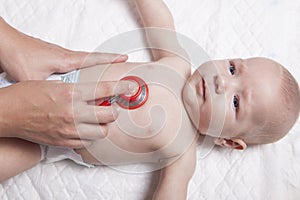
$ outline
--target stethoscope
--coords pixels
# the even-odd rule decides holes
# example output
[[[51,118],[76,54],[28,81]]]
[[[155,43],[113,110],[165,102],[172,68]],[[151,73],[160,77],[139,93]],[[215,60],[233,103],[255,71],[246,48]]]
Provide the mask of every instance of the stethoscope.
[[[147,101],[149,93],[149,90],[147,85],[144,80],[136,76],[128,76],[123,78],[120,80],[125,80],[132,81],[136,82],[138,85],[138,89],[136,93],[132,95],[125,95],[123,94],[111,97],[108,99],[99,104],[99,106],[109,106],[113,104],[113,103],[117,103],[120,107],[127,109],[135,109],[140,107]]]

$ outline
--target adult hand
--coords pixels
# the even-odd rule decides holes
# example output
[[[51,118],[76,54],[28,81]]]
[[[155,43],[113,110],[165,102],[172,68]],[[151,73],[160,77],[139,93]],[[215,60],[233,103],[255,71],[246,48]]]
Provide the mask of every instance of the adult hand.
[[[23,81],[8,87],[0,89],[0,137],[15,137],[43,144],[76,148],[81,148],[85,145],[89,145],[92,140],[105,137],[107,130],[106,124],[114,120],[116,112],[112,106],[97,106],[89,104],[88,102],[98,99],[122,93],[129,94],[135,89],[133,84],[128,81],[91,83],[77,84],[69,84],[58,81]]]
[[[78,69],[104,63],[121,62],[126,61],[128,57],[125,55],[102,53],[91,53],[75,51],[72,51],[50,43],[31,37],[20,32],[10,26],[0,17],[0,61],[1,67],[10,77],[16,81],[33,80],[40,80],[48,78],[52,74],[56,72],[59,73],[63,73]]]

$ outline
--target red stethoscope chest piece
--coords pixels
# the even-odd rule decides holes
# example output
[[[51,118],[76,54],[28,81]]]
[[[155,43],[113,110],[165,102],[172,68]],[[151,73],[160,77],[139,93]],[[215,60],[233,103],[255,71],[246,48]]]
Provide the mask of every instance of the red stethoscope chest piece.
[[[147,84],[140,78],[136,76],[128,76],[123,78],[120,80],[125,80],[132,81],[136,82],[138,85],[138,89],[136,93],[132,95],[124,95],[124,94],[117,96],[112,97],[109,99],[99,104],[99,106],[109,106],[113,103],[115,102],[121,107],[127,109],[135,109],[140,107],[146,102],[148,98],[149,90]]]

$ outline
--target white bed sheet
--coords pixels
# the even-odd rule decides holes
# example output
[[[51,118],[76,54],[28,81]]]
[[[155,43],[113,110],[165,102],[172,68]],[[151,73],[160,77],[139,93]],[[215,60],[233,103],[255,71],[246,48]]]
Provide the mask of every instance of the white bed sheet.
[[[203,47],[211,58],[263,56],[275,59],[287,67],[300,82],[300,1],[294,0],[165,0],[173,14],[177,30],[194,40]],[[274,144],[252,147],[244,152],[234,151],[216,148],[205,157],[201,156],[201,146],[198,147],[198,155],[197,168],[189,186],[188,199],[198,200],[203,199],[300,199],[300,125],[299,121],[284,139]],[[137,14],[127,0],[50,0],[0,0],[0,13],[11,25],[28,34],[59,45],[76,50],[86,50],[91,51],[108,39],[123,32],[132,30],[139,27]],[[158,178],[158,173],[126,173],[107,167],[85,168],[68,161],[63,161],[58,163],[48,164],[40,164],[32,169],[6,181],[0,185],[0,199],[137,199],[147,199],[153,191]],[[143,52],[131,55],[130,60],[135,60],[149,59],[149,55]]]

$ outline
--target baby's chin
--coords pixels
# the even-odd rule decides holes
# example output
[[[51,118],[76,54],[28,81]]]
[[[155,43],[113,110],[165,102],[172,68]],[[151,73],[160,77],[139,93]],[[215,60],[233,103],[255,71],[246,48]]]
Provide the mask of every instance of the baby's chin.
[[[190,119],[193,123],[195,126],[195,122],[198,121],[199,121],[199,106],[195,105],[195,102],[199,101],[197,99],[197,98],[195,90],[191,86],[188,81],[184,86],[182,94],[183,102],[185,109]]]

